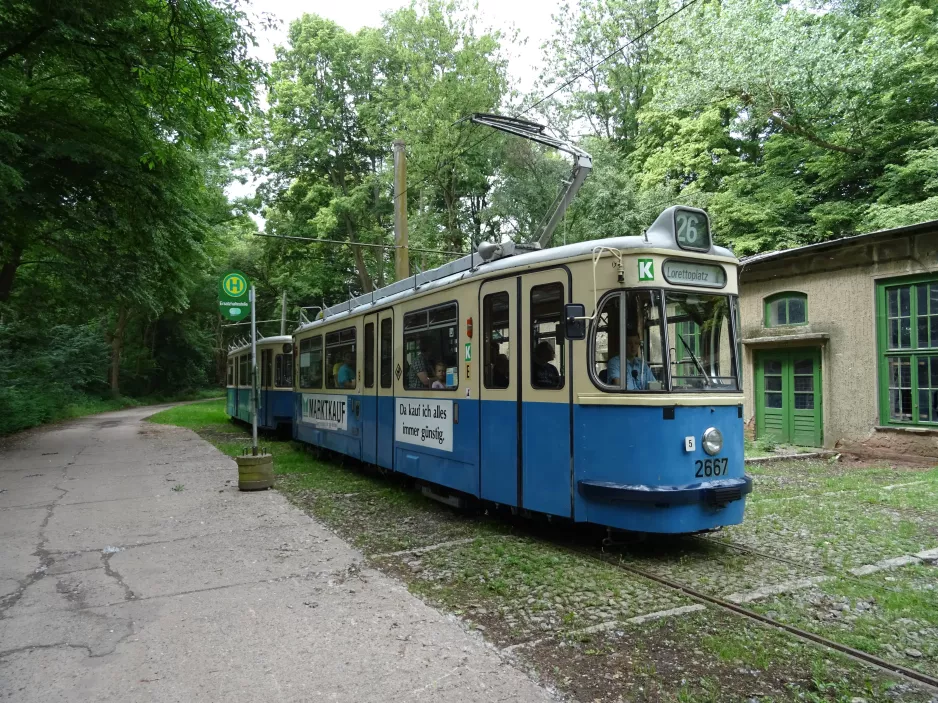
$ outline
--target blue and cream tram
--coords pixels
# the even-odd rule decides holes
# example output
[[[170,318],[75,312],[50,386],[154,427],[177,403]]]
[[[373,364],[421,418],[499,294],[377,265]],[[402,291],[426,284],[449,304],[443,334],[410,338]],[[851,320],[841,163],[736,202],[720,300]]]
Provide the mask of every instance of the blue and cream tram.
[[[258,370],[258,427],[262,429],[275,430],[282,426],[289,426],[293,419],[293,357],[291,336],[277,336],[258,339],[256,347]],[[247,343],[232,348],[228,354],[227,377],[227,415],[247,423],[251,423],[251,344]]]
[[[730,251],[713,245],[705,212],[674,206],[663,212],[642,236],[619,237],[545,249],[508,244],[482,246],[479,253],[325,310],[322,318],[297,328],[293,437],[418,479],[433,494],[457,499],[466,496],[523,511],[641,532],[688,533],[740,522],[751,480],[744,474],[742,400],[740,389],[736,260]]]

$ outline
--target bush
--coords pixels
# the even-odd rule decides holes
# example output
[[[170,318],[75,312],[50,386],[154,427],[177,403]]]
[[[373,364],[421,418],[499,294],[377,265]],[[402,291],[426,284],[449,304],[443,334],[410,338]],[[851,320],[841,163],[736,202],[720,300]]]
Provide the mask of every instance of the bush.
[[[57,325],[44,332],[35,326],[24,323],[0,324],[0,436],[60,418],[67,414],[69,405],[90,398],[99,397],[107,391],[106,374],[109,350],[98,324],[77,325]]]

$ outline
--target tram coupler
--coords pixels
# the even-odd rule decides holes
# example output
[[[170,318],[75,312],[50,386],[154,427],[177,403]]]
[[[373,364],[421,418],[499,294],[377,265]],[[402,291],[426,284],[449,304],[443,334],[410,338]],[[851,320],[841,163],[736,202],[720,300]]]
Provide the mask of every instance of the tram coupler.
[[[606,527],[606,534],[601,543],[603,547],[628,547],[643,543],[648,537],[648,533],[622,530],[616,528]]]

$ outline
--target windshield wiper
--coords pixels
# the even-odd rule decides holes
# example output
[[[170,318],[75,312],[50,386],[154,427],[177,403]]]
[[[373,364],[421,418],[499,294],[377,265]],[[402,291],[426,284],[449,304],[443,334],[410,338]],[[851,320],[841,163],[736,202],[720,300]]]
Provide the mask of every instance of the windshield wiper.
[[[676,333],[679,339],[687,351],[690,355],[695,366],[703,378],[704,381],[707,386],[712,386],[711,382],[696,355],[680,333]]]

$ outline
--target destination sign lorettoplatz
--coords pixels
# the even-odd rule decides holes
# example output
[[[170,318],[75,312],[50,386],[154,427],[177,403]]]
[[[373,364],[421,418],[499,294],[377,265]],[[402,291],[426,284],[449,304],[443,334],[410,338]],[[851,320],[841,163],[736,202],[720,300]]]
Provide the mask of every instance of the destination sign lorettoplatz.
[[[723,288],[726,284],[726,274],[723,268],[717,265],[668,259],[664,263],[662,268],[665,280],[671,284],[715,288]]]
[[[250,312],[249,291],[250,285],[246,276],[238,271],[230,271],[222,276],[219,285],[219,310],[224,319],[235,320],[246,319]]]

